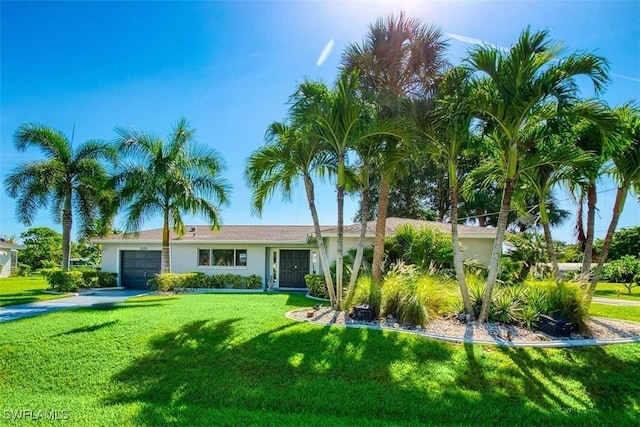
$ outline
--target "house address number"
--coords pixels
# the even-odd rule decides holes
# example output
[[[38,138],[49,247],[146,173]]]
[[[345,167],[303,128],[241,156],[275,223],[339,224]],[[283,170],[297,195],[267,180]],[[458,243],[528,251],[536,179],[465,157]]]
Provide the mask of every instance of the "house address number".
[[[141,245],[140,250],[147,250],[147,247],[146,246],[142,246]]]

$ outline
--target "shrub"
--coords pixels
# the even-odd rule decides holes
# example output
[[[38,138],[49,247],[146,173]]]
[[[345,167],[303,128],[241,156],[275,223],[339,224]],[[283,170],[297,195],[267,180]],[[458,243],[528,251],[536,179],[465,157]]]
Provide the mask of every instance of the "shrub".
[[[312,274],[308,274],[304,276],[306,286],[310,295],[319,298],[329,299],[329,296],[325,279],[324,275]]]
[[[351,294],[349,299],[345,303],[345,308],[349,309],[360,304],[368,304],[373,310],[373,314],[376,318],[379,316],[381,304],[381,294],[378,286],[374,285],[370,275],[363,275],[358,278],[355,284],[354,290]]]
[[[575,286],[569,286],[561,283],[547,290],[548,298],[546,312],[540,313],[552,316],[559,316],[570,321],[582,332],[586,329],[585,321],[587,316],[587,310],[583,300],[582,290]]]
[[[19,263],[16,270],[14,274],[17,276],[22,277],[28,277],[31,273],[32,269],[31,266],[27,265],[28,264]]]
[[[53,272],[46,278],[52,290],[60,292],[74,292],[84,285],[84,281],[81,272],[75,271],[66,271],[58,270]]]
[[[516,287],[512,288],[504,288],[500,290],[493,295],[492,308],[489,319],[504,323],[517,323],[517,321],[521,319],[523,297],[522,287]]]
[[[39,272],[43,278],[47,279],[50,275],[52,273],[56,271],[62,271],[60,267],[55,267],[53,268],[44,268],[39,270]]]
[[[428,313],[425,305],[426,295],[423,288],[418,290],[418,284],[420,276],[412,273],[404,274],[397,271],[392,271],[385,279],[382,288],[382,292],[381,305],[382,313],[386,315],[390,314],[403,323],[417,325],[424,325],[428,319]]]
[[[149,280],[147,283],[147,287],[157,290],[161,292],[169,292],[174,291],[176,287],[182,287],[182,275],[174,273],[161,273],[156,275],[154,279]]]
[[[186,273],[182,274],[180,287],[189,288],[204,288],[209,287],[210,279],[209,281],[209,276],[202,272],[193,272],[191,273]]]
[[[611,282],[621,283],[624,284],[630,294],[633,287],[638,285],[640,281],[640,259],[634,257],[629,255],[625,255],[619,259],[606,263],[603,267],[602,274],[602,278]]]
[[[261,279],[263,278],[258,275],[251,275],[247,277],[246,278],[246,288],[249,289],[261,289],[263,285],[263,280]]]
[[[117,285],[117,279],[118,275],[117,273],[107,272],[98,272],[98,287],[102,288],[107,287],[116,287]]]
[[[80,272],[82,276],[83,282],[82,286],[80,287],[93,288],[98,287],[98,272],[94,270],[87,271],[75,270],[74,271]]]
[[[388,239],[385,246],[388,248],[390,259],[394,262],[401,260],[409,264],[415,265],[419,269],[424,272],[435,270],[451,268],[453,260],[453,248],[450,235],[436,229],[425,227],[416,228],[407,224],[399,226],[394,236]]]

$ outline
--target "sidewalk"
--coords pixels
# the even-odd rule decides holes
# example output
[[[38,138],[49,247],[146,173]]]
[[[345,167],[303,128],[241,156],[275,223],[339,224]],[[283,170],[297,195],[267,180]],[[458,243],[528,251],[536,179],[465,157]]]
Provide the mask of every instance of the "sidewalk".
[[[598,297],[593,297],[592,301],[597,303],[618,306],[627,306],[640,307],[640,301],[627,300],[623,299],[606,298]]]
[[[144,295],[150,292],[146,290],[113,289],[107,290],[92,289],[81,293],[78,295],[53,300],[36,302],[27,304],[0,307],[0,323],[57,311],[67,309],[119,303],[124,301],[132,297]]]

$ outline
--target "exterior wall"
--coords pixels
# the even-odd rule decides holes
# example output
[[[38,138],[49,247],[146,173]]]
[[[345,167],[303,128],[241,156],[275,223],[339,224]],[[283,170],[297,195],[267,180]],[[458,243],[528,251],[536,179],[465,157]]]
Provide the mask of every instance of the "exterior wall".
[[[337,238],[333,237],[328,237],[330,238],[325,238],[325,245],[326,245],[329,264],[332,264],[337,258]],[[348,236],[343,238],[343,253],[346,254],[349,250],[353,249],[357,249],[358,245],[359,237],[354,237]],[[365,247],[373,248],[374,239],[368,236],[365,240]]]
[[[0,248],[1,253],[0,254],[0,278],[9,277],[11,272],[11,250],[9,249]],[[1,254],[5,252],[5,255]]]
[[[470,238],[460,237],[460,243],[463,255],[463,259],[475,259],[481,262],[486,266],[488,266],[490,261],[491,255],[493,249],[494,239],[492,238]]]

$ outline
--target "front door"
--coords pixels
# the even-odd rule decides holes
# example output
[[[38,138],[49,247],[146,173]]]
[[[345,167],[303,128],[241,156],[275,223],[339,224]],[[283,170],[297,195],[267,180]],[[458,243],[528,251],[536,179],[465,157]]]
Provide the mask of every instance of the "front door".
[[[304,275],[309,274],[310,270],[310,250],[280,250],[280,273],[279,288],[305,288]]]
[[[122,287],[137,289],[146,289],[147,280],[151,279],[161,271],[161,251],[145,250],[137,250],[133,251],[127,250],[121,252],[121,273],[120,278]]]

